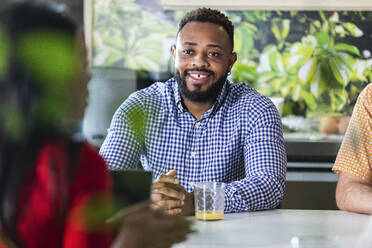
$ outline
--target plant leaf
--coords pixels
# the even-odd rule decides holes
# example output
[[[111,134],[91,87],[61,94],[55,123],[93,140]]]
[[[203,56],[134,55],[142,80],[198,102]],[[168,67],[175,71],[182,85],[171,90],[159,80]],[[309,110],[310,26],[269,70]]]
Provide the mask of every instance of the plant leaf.
[[[288,19],[284,19],[282,22],[282,36],[284,40],[287,37],[290,30],[290,20]]]
[[[334,77],[335,77],[336,80],[345,86],[347,86],[348,82],[348,77],[344,67],[342,66],[340,62],[338,62],[335,58],[331,58],[330,60],[329,58],[329,64]]]
[[[344,43],[339,43],[334,46],[334,48],[335,50],[340,51],[346,51],[355,55],[360,56],[360,54],[359,49],[355,46]]]
[[[359,37],[363,36],[363,31],[356,26],[355,24],[348,22],[344,23],[341,24],[348,30],[351,35],[355,37]]]
[[[317,68],[317,59],[315,58],[311,58],[313,59],[308,60],[300,69],[298,73],[298,77],[304,82],[306,83],[306,82],[310,81],[312,77],[313,77],[315,72]]]
[[[277,72],[282,72],[284,71],[284,67],[281,54],[277,51],[273,51],[269,56],[270,65],[273,70]]]
[[[319,32],[315,34],[315,37],[317,41],[318,45],[324,48],[327,48],[329,46],[330,40],[330,39],[329,35],[325,32]]]
[[[301,86],[298,84],[293,88],[292,93],[292,98],[294,101],[298,101],[300,97],[301,90]]]
[[[325,92],[326,88],[326,82],[324,77],[322,73],[321,63],[318,63],[316,70],[310,84],[310,89],[312,94],[317,98],[318,98]]]

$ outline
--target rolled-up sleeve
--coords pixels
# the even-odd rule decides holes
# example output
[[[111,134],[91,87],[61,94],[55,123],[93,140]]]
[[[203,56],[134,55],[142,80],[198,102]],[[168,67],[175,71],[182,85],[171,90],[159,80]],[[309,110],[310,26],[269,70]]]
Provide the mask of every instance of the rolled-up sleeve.
[[[138,111],[140,104],[140,102],[133,93],[117,110],[114,115],[112,121],[108,130],[108,134],[103,144],[100,149],[100,154],[108,165],[110,170],[121,170],[135,168],[140,162],[140,155],[143,148],[135,128],[133,128],[133,123],[130,118],[132,111]],[[141,130],[141,127],[137,128]]]
[[[244,179],[227,184],[226,188],[225,207],[225,212],[253,211],[257,210],[272,209],[279,205],[284,193],[287,161],[280,117],[274,105],[270,104],[263,111],[254,118],[253,125],[250,132],[245,139],[244,150],[244,157],[246,176]]]

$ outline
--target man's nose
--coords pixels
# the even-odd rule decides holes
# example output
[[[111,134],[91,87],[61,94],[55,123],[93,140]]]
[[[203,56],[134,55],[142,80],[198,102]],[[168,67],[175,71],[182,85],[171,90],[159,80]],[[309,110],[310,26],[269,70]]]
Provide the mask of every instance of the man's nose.
[[[209,64],[207,55],[205,54],[199,54],[193,57],[192,65],[195,67],[204,68],[210,67],[208,66],[211,64]]]

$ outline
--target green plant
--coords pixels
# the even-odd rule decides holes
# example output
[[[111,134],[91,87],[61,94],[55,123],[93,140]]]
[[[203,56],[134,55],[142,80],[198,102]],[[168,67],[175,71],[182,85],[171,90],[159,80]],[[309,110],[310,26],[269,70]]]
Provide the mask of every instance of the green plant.
[[[255,43],[258,39],[265,40],[266,35],[262,34],[265,32],[261,29],[260,32],[260,36],[258,36],[258,27],[260,22],[266,22],[270,18],[271,12],[267,11],[243,11],[241,12],[232,12],[228,13],[230,19],[233,23],[235,27],[234,36],[234,49],[238,56],[238,59],[234,66],[232,70],[233,77],[235,82],[245,82],[254,88],[258,88],[257,75],[258,75],[256,71],[257,64],[254,60],[259,56],[259,52],[257,48]]]
[[[364,66],[360,59],[360,53],[357,47],[349,44],[336,42],[337,37],[343,37],[346,35],[350,35],[354,37],[360,37],[364,33],[353,23],[340,21],[337,11],[327,18],[326,18],[323,12],[319,12],[321,18],[323,22],[313,21],[310,27],[311,34],[303,38],[301,42],[291,44],[290,49],[292,65],[298,68],[298,76],[300,84],[299,94],[306,96],[304,99],[310,110],[321,109],[327,112],[339,112],[343,110],[346,104],[350,102],[348,90],[351,80],[367,81],[363,75],[364,71],[368,70],[367,66]]]
[[[168,65],[170,52],[168,48],[171,46],[168,43],[173,41],[177,30],[175,24],[164,18],[142,9],[140,5],[133,1],[113,0],[96,0],[94,5],[95,13],[94,18],[93,49],[93,66],[110,66],[138,70],[154,71],[156,72],[169,70]]]
[[[317,112],[337,113],[343,111],[351,112],[347,108],[367,82],[371,79],[371,60],[361,60],[358,47],[338,41],[345,36],[361,37],[363,33],[355,24],[341,21],[336,11],[327,17],[323,12],[319,12],[320,19],[307,19],[301,15],[298,17],[301,23],[309,23],[302,40],[291,43],[286,41],[290,31],[291,23],[295,18],[291,19],[275,17],[271,19],[271,30],[274,35],[277,44],[269,44],[263,50],[258,59],[258,63],[237,63],[234,78],[240,80],[246,80],[264,94],[270,96],[281,96],[293,102],[304,103],[306,114],[311,115]],[[294,17],[298,13],[292,12],[290,16]]]

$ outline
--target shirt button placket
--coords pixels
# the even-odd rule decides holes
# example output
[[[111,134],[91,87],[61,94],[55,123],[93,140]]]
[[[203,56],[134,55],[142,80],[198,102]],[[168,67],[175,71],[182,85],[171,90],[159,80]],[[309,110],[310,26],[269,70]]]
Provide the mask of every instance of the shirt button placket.
[[[199,122],[195,122],[194,127],[194,140],[191,152],[190,154],[192,159],[195,159],[196,158],[196,154],[197,154],[195,150],[195,141],[197,140],[198,134],[198,129],[200,125],[200,123]]]
[[[194,158],[196,157],[196,152],[194,151],[191,152],[191,157]]]

